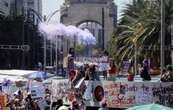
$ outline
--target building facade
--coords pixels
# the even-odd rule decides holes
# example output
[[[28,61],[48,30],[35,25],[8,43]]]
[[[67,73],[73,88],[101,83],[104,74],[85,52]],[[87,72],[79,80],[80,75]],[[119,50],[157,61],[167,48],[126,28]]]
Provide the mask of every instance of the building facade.
[[[9,16],[10,14],[10,0],[0,0],[0,15],[5,16]]]
[[[42,16],[42,0],[11,0],[10,5],[11,3],[10,14],[12,16],[19,16],[24,14],[25,17],[33,22],[35,23],[33,24],[38,24],[40,20],[38,20],[42,17],[39,18],[38,16]]]
[[[25,14],[28,18],[29,19],[33,22],[35,23],[33,24],[38,24],[39,23],[41,18],[42,18],[42,0],[24,0],[24,12]],[[39,16],[41,17],[38,17]]]

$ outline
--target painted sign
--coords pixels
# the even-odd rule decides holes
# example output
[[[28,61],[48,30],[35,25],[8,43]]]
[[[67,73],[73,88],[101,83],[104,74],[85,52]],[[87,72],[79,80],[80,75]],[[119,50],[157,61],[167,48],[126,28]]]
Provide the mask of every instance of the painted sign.
[[[30,90],[32,98],[36,99],[40,99],[38,98],[43,99],[45,95],[45,88],[41,85],[34,85],[36,86],[32,86]]]
[[[131,62],[127,61],[123,61],[122,67],[122,71],[123,73],[127,73],[130,68],[131,64]]]
[[[0,95],[0,104],[1,108],[6,106],[7,102],[7,96],[5,95]]]
[[[71,85],[68,80],[55,80],[57,81],[53,81],[52,86],[52,95],[54,99],[57,99],[62,98],[66,105],[67,104],[71,104],[69,103],[75,99],[74,92],[74,90],[72,90]]]
[[[103,87],[105,92],[105,99],[107,102],[109,107],[118,108],[127,108],[133,106],[146,104],[157,103],[164,105],[169,106],[173,105],[173,83],[167,83],[149,82],[127,82],[115,82],[107,81],[103,83]]]
[[[173,106],[173,83],[169,82],[165,83],[155,82],[123,82],[103,81],[101,82],[97,81],[87,81],[86,83],[85,81],[86,87],[85,91],[82,97],[79,98],[84,99],[87,106],[91,106],[90,104],[92,103],[92,106],[101,106],[98,104],[103,100],[105,100],[107,103],[108,107],[115,108],[126,108],[139,105],[147,104],[156,103],[168,106]],[[65,87],[66,89],[68,88],[69,93],[73,93],[72,92],[69,87],[69,84],[65,84],[65,86],[61,82],[59,85],[55,80],[54,84],[55,83],[58,85],[54,86],[56,90],[53,91],[60,91],[55,94],[55,96],[62,95],[64,95],[63,92],[59,92],[65,89],[63,88]],[[65,95],[68,96],[67,93],[68,95],[67,91]]]

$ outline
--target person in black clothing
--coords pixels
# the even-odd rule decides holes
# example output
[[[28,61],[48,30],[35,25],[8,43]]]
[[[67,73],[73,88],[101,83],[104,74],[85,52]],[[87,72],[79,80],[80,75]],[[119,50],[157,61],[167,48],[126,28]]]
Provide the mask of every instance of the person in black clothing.
[[[143,80],[151,80],[151,78],[149,72],[149,65],[148,60],[144,59],[143,64],[143,68],[141,72],[141,78],[143,78]]]
[[[72,104],[72,108],[71,106],[70,110],[79,110],[79,105],[77,101],[73,101]]]
[[[25,105],[25,110],[41,110],[37,103],[31,98],[31,94],[28,94],[28,95],[25,100],[26,104]]]
[[[56,110],[58,110],[62,105],[63,107],[63,100],[62,99],[58,99],[57,102]]]
[[[97,80],[98,82],[99,78],[99,77],[96,72],[96,66],[95,65],[91,65],[90,69],[91,77],[92,80]]]
[[[51,101],[50,96],[50,94],[46,94],[45,100],[46,104],[45,108],[43,109],[46,110],[50,110]]]

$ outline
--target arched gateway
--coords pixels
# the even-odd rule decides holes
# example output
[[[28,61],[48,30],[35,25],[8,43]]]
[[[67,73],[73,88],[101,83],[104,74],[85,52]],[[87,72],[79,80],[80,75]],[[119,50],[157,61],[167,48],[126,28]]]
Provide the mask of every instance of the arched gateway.
[[[107,47],[107,43],[109,40],[117,23],[117,8],[113,1],[114,0],[65,0],[65,2],[63,6],[61,8],[61,21],[63,24],[70,25],[75,25],[79,27],[80,28],[86,28],[90,30],[94,35],[96,38],[98,43],[97,46],[103,48],[101,49],[106,49]],[[66,46],[64,44],[65,48],[69,48]],[[66,7],[68,5],[69,7]],[[65,6],[66,8],[64,8]],[[69,44],[68,42],[67,44]]]

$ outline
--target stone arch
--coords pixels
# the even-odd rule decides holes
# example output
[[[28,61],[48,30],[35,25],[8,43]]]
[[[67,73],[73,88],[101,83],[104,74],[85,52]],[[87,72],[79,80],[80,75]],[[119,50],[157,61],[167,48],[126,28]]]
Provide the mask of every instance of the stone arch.
[[[99,21],[93,20],[81,20],[80,22],[76,23],[77,28],[80,24],[87,22],[94,22],[100,25],[101,25],[103,24]]]
[[[77,0],[66,0],[69,2],[63,4],[69,4],[69,7],[64,10],[62,8],[60,17],[61,19],[61,23],[68,25],[73,25],[77,26],[82,23],[85,22],[95,22],[101,25],[101,27],[104,22],[104,30],[103,28],[104,33],[104,37],[103,44],[101,47],[104,47],[106,50],[108,42],[110,39],[114,30],[117,20],[117,8],[115,4],[114,5],[113,0],[105,0],[105,2],[102,1],[104,0],[87,0],[83,1]]]

